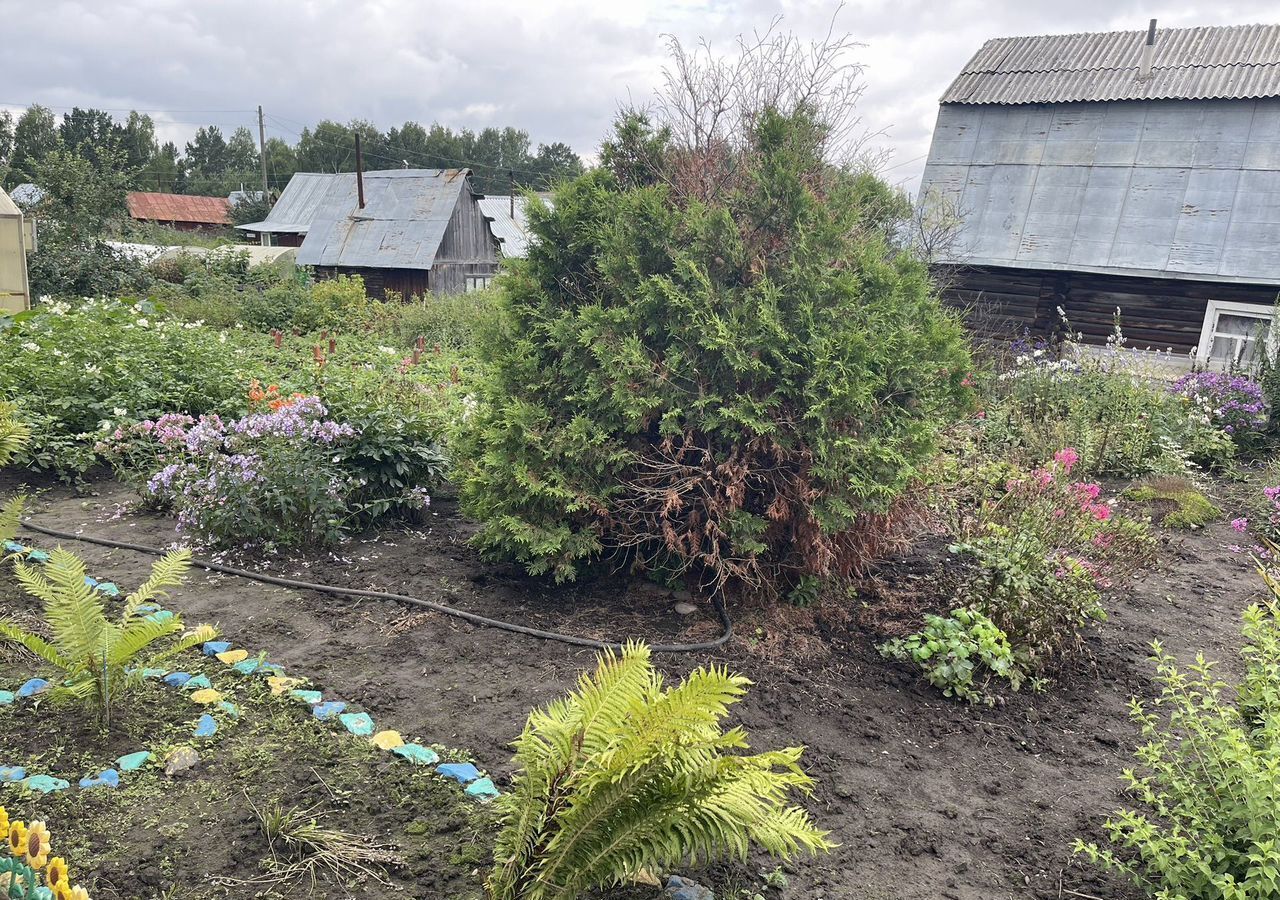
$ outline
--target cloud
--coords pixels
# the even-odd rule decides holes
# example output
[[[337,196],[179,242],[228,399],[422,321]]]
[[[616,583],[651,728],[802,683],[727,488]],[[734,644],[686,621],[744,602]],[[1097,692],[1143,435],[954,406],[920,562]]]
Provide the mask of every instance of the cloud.
[[[736,34],[764,28],[781,15],[781,27],[815,38],[829,28],[836,4],[806,0],[621,0],[608,4],[579,0],[472,0],[464,4],[434,0],[375,0],[353,4],[336,0],[232,0],[195,4],[185,0],[114,0],[103,2],[0,0],[6,35],[6,84],[0,88],[0,106],[19,107],[38,101],[61,111],[74,105],[152,111],[162,138],[184,143],[201,123],[255,126],[257,104],[269,113],[269,133],[294,140],[303,126],[322,119],[366,118],[385,128],[411,120],[474,128],[508,124],[527,129],[535,142],[565,141],[583,154],[593,154],[621,102],[647,99],[661,78],[665,33],[690,42],[706,36],[716,48],[729,50]],[[878,146],[894,152],[886,174],[910,187],[919,179],[940,94],[965,61],[989,38],[1014,34],[1145,28],[1147,6],[1134,0],[1081,0],[1068,4],[1031,3],[1026,0],[853,0],[841,8],[835,24],[864,43],[867,85],[860,111]],[[1184,3],[1161,12],[1161,25],[1236,24],[1274,17],[1274,0],[1230,0],[1197,10]]]

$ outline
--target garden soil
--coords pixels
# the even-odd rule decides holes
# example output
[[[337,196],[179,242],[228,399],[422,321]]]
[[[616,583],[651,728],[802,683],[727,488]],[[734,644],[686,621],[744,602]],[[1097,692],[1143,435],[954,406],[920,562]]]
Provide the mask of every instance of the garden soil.
[[[994,900],[998,898],[1137,897],[1121,879],[1093,870],[1070,850],[1075,838],[1101,839],[1103,819],[1125,801],[1120,778],[1139,736],[1127,713],[1131,697],[1153,695],[1150,643],[1156,638],[1184,662],[1199,651],[1235,670],[1241,610],[1263,590],[1246,556],[1228,549],[1235,535],[1226,524],[1195,532],[1162,532],[1161,562],[1112,591],[1108,620],[1089,633],[1083,650],[1043,692],[1023,691],[994,707],[968,707],[946,700],[905,667],[881,660],[874,642],[895,624],[883,612],[945,602],[947,557],[940,540],[923,538],[904,558],[889,561],[855,596],[784,614],[737,609],[737,637],[719,653],[658,657],[671,678],[714,661],[744,674],[756,685],[734,712],[758,750],[803,742],[817,789],[805,805],[841,846],[829,855],[790,863],[781,897],[869,900]],[[237,645],[264,650],[291,672],[309,675],[330,695],[360,704],[378,723],[424,740],[469,749],[502,787],[510,777],[510,747],[531,708],[561,695],[594,660],[591,651],[492,630],[387,602],[345,600],[200,573],[167,603],[190,622],[215,621]],[[442,500],[422,527],[353,539],[332,553],[260,560],[250,566],[309,581],[401,592],[527,625],[607,639],[703,640],[719,631],[709,606],[682,618],[673,608],[682,597],[644,582],[613,579],[563,586],[523,578],[517,570],[484,563],[466,544],[474,529]],[[107,480],[78,495],[62,487],[45,489],[29,503],[33,519],[44,526],[153,545],[176,541],[172,520],[130,513],[131,493]],[[91,572],[133,587],[151,562],[140,554],[78,544]],[[723,887],[733,870],[720,870],[706,879]]]

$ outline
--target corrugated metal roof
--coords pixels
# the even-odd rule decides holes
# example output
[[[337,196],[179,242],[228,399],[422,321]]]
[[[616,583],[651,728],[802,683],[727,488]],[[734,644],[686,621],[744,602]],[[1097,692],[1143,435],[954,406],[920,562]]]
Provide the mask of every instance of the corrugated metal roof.
[[[349,174],[300,173],[294,174],[264,221],[238,226],[242,230],[257,233],[277,233],[306,234],[315,215],[328,190],[337,179],[349,179],[354,185],[354,174]]]
[[[528,246],[531,237],[528,230],[527,197],[518,195],[514,199],[514,218],[512,214],[512,198],[506,195],[501,196],[486,196],[478,200],[481,211],[490,224],[491,231],[500,242],[500,247],[503,257],[523,257],[527,255]],[[549,205],[552,201],[544,196],[541,201]]]
[[[341,266],[351,268],[385,268],[430,269],[460,196],[468,189],[468,170],[405,169],[364,173],[365,209],[358,209],[355,176],[335,178],[321,202],[296,259],[299,265]]]
[[[230,225],[230,204],[226,198],[205,196],[142,192],[130,192],[126,198],[130,216],[136,220],[162,222],[177,222],[216,225]]]
[[[22,183],[15,186],[9,193],[12,200],[21,206],[29,207],[40,203],[43,199],[45,194],[43,190],[33,183]]]
[[[1012,37],[989,40],[968,63],[940,100],[945,104],[1013,104],[1088,101],[1176,99],[1248,99],[1280,96],[1280,24],[1157,29],[1151,77],[1141,80],[1139,68],[1147,31],[1136,31]]]

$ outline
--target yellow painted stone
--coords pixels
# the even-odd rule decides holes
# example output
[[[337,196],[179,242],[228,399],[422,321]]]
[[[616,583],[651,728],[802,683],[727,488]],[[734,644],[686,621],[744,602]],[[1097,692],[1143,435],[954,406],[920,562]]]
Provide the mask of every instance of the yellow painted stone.
[[[398,731],[390,730],[385,730],[376,734],[370,739],[372,744],[382,750],[389,750],[401,746],[405,743],[401,735]]]
[[[196,691],[190,695],[192,701],[201,704],[210,704],[215,703],[222,699],[222,695],[218,691],[211,688],[207,688]]]
[[[282,695],[295,688],[305,684],[305,679],[299,678],[276,675],[268,678],[267,682],[271,690],[272,694],[277,696]]]
[[[230,666],[247,659],[249,655],[247,650],[241,649],[235,649],[216,654],[217,659],[226,665]]]

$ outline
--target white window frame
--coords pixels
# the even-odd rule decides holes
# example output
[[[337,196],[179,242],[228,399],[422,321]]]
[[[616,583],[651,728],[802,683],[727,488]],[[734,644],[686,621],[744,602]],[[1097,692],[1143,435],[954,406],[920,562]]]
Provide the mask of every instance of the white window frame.
[[[1210,361],[1210,353],[1215,335],[1218,316],[1223,313],[1259,319],[1268,323],[1274,318],[1274,308],[1267,305],[1228,301],[1211,300],[1207,302],[1196,359],[1198,364],[1207,368],[1225,368],[1229,365],[1219,361]],[[1276,340],[1280,339],[1280,335],[1268,335],[1265,339],[1264,353],[1273,353]]]
[[[491,284],[493,279],[493,275],[467,275],[465,278],[465,292],[472,292],[487,289]]]

